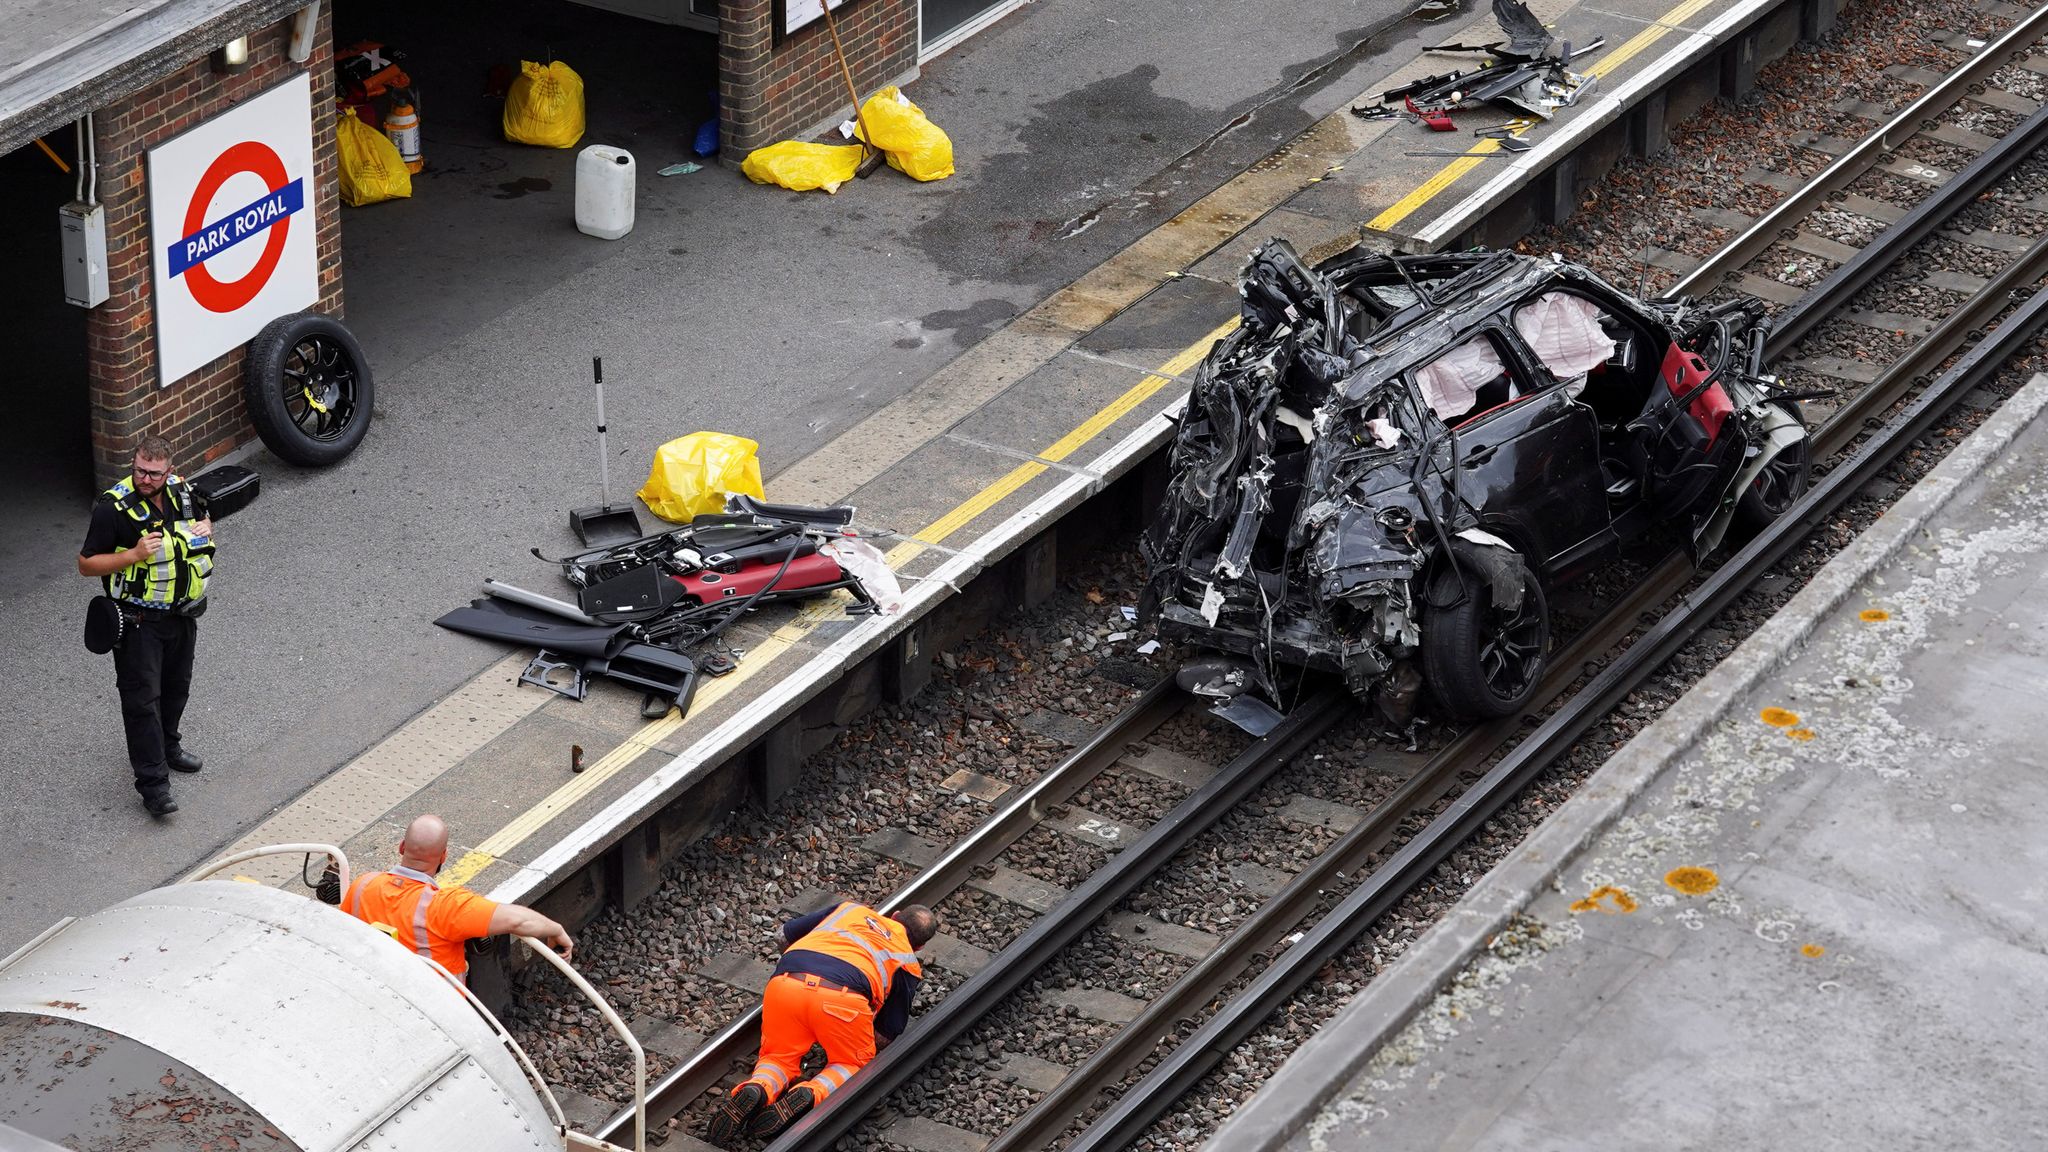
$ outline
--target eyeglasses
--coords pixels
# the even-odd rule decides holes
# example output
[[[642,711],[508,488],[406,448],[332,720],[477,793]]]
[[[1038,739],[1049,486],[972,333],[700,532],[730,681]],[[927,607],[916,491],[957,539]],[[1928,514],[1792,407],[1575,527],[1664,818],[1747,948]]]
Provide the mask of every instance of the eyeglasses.
[[[155,479],[166,478],[172,469],[168,462],[164,467],[155,469],[145,468],[137,464],[133,470],[136,477],[142,479]]]

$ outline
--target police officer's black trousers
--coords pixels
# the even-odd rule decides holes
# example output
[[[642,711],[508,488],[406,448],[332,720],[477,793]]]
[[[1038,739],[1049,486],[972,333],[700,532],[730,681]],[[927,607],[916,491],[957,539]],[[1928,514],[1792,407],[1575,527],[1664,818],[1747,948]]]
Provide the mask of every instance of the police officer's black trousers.
[[[196,645],[197,620],[185,617],[152,615],[127,621],[120,644],[114,652],[126,741],[137,790],[146,795],[168,784],[168,754],[181,747],[179,725],[187,703]]]

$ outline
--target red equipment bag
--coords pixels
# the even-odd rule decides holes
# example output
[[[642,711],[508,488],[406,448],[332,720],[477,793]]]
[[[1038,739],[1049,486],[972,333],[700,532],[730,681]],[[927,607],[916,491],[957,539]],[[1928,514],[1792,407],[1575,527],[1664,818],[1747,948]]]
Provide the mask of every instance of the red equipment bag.
[[[687,598],[703,603],[750,596],[773,582],[773,592],[787,592],[837,583],[845,578],[837,561],[827,554],[814,553],[793,557],[779,580],[775,574],[783,567],[780,559],[742,564],[735,572],[728,573],[707,569],[670,577],[684,586]]]

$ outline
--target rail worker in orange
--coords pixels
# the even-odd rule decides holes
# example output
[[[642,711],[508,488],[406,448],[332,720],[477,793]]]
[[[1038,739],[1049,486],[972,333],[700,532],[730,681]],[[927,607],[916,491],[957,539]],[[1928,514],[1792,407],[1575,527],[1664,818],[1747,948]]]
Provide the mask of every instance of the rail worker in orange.
[[[398,848],[400,863],[388,871],[367,873],[355,879],[341,900],[342,910],[382,930],[423,957],[430,957],[466,983],[466,942],[471,939],[507,933],[543,940],[567,960],[573,953],[573,941],[561,924],[525,906],[492,901],[460,886],[442,886],[435,878],[446,860],[449,832],[441,817],[424,813],[410,823]]]
[[[915,953],[936,932],[936,915],[925,905],[909,905],[889,915],[853,902],[840,902],[786,922],[781,929],[782,957],[764,992],[760,1053],[751,1077],[719,1104],[707,1130],[712,1142],[727,1145],[743,1129],[753,1137],[773,1137],[843,1084],[903,1031],[922,972]],[[792,1086],[813,1043],[823,1046],[828,1064],[817,1076]]]

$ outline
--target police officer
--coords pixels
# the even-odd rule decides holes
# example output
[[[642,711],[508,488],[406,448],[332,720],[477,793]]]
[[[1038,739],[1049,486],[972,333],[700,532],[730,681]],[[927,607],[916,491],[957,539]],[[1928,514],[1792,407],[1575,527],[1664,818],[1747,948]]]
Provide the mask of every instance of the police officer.
[[[753,1073],[716,1107],[707,1130],[711,1141],[725,1147],[742,1131],[759,1139],[775,1136],[841,1086],[904,1029],[922,973],[915,951],[929,941],[937,927],[936,915],[926,906],[912,904],[887,915],[864,905],[844,901],[785,922],[780,936],[784,952],[764,993],[760,1052]],[[813,1043],[824,1047],[827,1064],[817,1075],[792,1086]]]
[[[122,616],[119,643],[113,651],[127,747],[137,789],[149,813],[161,817],[179,809],[170,794],[168,770],[199,772],[203,760],[183,747],[179,725],[188,699],[196,640],[196,618],[205,610],[207,583],[214,564],[212,525],[192,488],[171,470],[169,441],[152,435],[137,445],[130,475],[99,494],[77,565],[81,575],[99,578]]]

